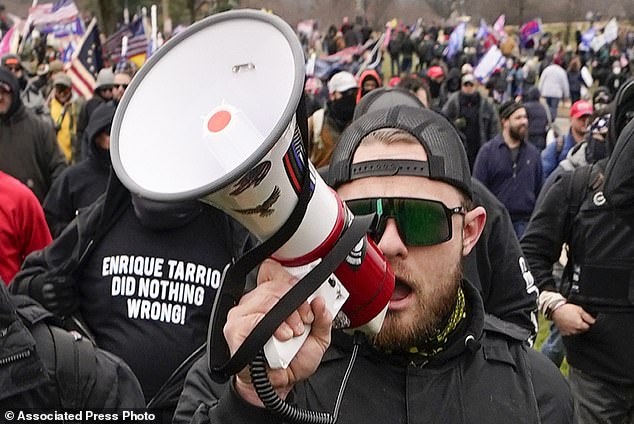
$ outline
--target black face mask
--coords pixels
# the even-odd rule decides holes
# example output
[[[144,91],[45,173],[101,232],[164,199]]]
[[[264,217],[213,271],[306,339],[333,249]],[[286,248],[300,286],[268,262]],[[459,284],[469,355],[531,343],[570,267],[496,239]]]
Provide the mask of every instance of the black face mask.
[[[352,121],[356,104],[356,93],[347,93],[342,98],[333,101],[329,100],[327,106],[328,116],[333,120],[336,125],[338,130],[341,131]]]
[[[594,163],[608,156],[607,144],[606,141],[597,139],[593,137],[590,137],[587,143],[586,152],[586,159],[588,163]]]
[[[132,202],[135,214],[144,227],[150,228],[156,230],[166,230],[180,227],[190,222],[202,212],[203,206],[199,201],[195,200],[176,202],[158,202],[132,195]]]
[[[479,94],[476,92],[469,94],[462,92],[461,91],[460,95],[465,102],[466,103],[475,103],[478,99]]]
[[[436,98],[439,96],[440,92],[441,83],[438,82],[432,79],[431,78],[429,87],[432,98]]]

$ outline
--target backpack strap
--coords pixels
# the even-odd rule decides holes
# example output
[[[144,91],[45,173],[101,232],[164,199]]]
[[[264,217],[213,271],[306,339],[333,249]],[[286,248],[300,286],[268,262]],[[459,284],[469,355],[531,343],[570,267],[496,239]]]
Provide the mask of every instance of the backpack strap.
[[[83,400],[87,394],[83,392],[92,386],[96,372],[95,349],[91,342],[83,338],[79,333],[66,331],[57,327],[49,326],[53,342],[55,354],[55,374],[58,386],[58,390],[61,407],[68,409],[79,409],[83,407]]]
[[[586,166],[578,167],[573,170],[568,186],[567,192],[568,206],[566,217],[564,224],[564,240],[567,245],[566,252],[570,251],[569,247],[571,243],[573,222],[579,211],[583,202],[586,198],[590,182],[591,175],[595,168],[594,164]],[[573,270],[573,259],[568,255],[567,261],[562,273],[561,280],[561,289],[560,291],[563,296],[568,297],[572,285],[571,281]]]
[[[590,185],[590,178],[592,173],[595,168],[595,164],[576,168],[572,173],[567,192],[568,204],[568,209],[565,224],[565,241],[569,243],[571,237],[573,221],[580,209],[581,205],[585,199]]]

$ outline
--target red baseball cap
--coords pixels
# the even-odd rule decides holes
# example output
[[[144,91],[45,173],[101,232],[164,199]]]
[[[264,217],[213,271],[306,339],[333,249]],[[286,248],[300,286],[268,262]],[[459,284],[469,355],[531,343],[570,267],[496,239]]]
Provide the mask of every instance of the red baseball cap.
[[[434,66],[430,67],[427,73],[427,76],[431,78],[435,78],[444,75],[444,73],[443,69],[439,66]]]
[[[585,100],[579,100],[573,104],[570,110],[570,118],[578,118],[591,115],[593,112],[593,108],[591,103]]]

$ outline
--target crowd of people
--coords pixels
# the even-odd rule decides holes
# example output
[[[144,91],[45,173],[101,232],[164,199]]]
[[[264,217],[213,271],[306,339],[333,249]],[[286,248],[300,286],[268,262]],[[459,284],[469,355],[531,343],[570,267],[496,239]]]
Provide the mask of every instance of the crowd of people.
[[[312,162],[353,213],[377,213],[370,235],[395,271],[396,285],[384,327],[376,338],[364,339],[332,330],[331,318],[319,299],[303,305],[275,332],[280,340],[289,339],[311,323],[310,335],[288,369],[268,371],[275,394],[299,407],[324,410],[337,403],[337,388],[352,356],[358,356],[337,422],[459,422],[634,423],[634,307],[631,202],[604,197],[606,169],[614,149],[634,137],[634,78],[634,31],[595,50],[584,48],[580,30],[570,48],[554,33],[523,39],[513,30],[496,38],[467,36],[461,49],[448,56],[449,32],[436,25],[393,26],[386,41],[366,26],[345,22],[331,26],[323,38],[299,34],[308,56],[334,56],[348,48],[356,48],[351,60],[330,61],[328,71],[306,79],[304,106],[308,115],[306,148]],[[6,385],[0,393],[0,406],[109,409],[148,408],[163,422],[286,422],[284,417],[264,410],[246,369],[223,385],[211,379],[205,345],[212,306],[222,279],[231,265],[257,243],[254,237],[224,212],[198,201],[174,203],[155,202],[129,192],[113,171],[109,152],[111,127],[120,101],[135,74],[131,67],[101,68],[90,100],[77,95],[62,60],[53,56],[34,71],[19,54],[5,54],[0,61],[0,274],[5,336],[0,342],[0,356],[9,360],[1,372]],[[268,259],[260,268],[254,287],[232,310],[224,332],[233,353],[256,323],[250,318],[268,313],[270,298],[280,298],[295,280],[276,262]],[[483,78],[476,70],[491,43],[498,44],[504,58]],[[541,354],[533,348],[540,311],[551,326]],[[358,176],[353,165],[382,165]],[[558,369],[565,356],[570,368],[566,379]]]

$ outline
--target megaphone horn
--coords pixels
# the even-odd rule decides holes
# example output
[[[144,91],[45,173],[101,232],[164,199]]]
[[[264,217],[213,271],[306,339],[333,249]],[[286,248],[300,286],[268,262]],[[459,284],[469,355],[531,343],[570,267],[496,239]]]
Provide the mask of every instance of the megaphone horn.
[[[305,205],[305,213],[297,221],[296,229],[276,247],[273,256],[296,275],[305,275],[322,260],[354,222],[354,218],[334,191],[326,185],[307,158],[300,127],[306,122],[298,122],[296,117],[304,106],[301,101],[304,79],[304,62],[302,48],[292,29],[278,17],[257,11],[239,10],[214,15],[193,25],[169,41],[144,65],[128,87],[115,114],[111,134],[111,156],[114,169],[125,186],[135,193],[154,200],[171,201],[198,198],[217,207],[233,217],[265,244],[281,232],[300,204]],[[380,328],[394,285],[394,275],[372,240],[354,240],[357,247],[322,286],[319,293],[326,297],[333,317],[342,305],[345,320],[350,327],[369,325],[374,333]],[[302,340],[289,350],[272,339],[265,348],[270,366],[287,366]],[[175,75],[180,75],[179,82],[173,83]]]

